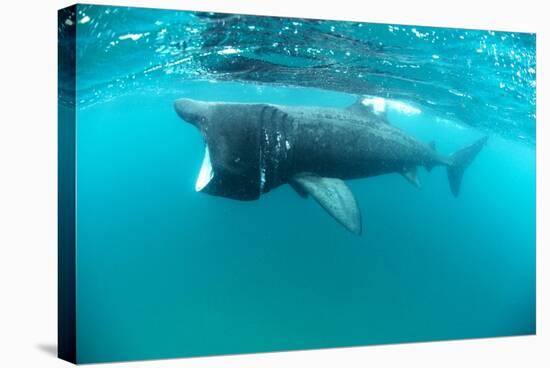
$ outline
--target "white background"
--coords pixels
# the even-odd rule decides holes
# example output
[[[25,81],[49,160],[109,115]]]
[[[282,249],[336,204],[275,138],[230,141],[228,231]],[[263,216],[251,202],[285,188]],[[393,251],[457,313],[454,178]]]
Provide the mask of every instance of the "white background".
[[[72,4],[62,0],[32,1],[4,1],[0,9],[0,182],[0,367],[62,367],[71,365],[56,358],[57,298],[56,162],[57,56],[57,9]],[[392,0],[376,2],[341,0],[307,2],[296,0],[247,1],[243,0],[209,1],[160,0],[148,1],[94,1],[99,4],[133,5],[177,9],[218,11],[409,24],[537,32],[537,244],[537,336],[379,346],[360,348],[206,358],[166,360],[112,365],[138,367],[309,367],[421,366],[425,367],[542,366],[545,359],[549,360],[548,277],[548,252],[543,247],[549,243],[548,195],[542,190],[549,187],[548,176],[548,81],[549,11],[545,9],[544,1],[458,1]]]

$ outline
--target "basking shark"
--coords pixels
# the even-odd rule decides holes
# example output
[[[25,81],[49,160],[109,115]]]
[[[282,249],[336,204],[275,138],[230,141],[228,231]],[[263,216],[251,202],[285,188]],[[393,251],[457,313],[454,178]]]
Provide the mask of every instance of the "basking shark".
[[[359,98],[357,102],[345,109],[288,106],[258,103],[209,102],[183,98],[175,101],[175,110],[182,119],[198,128],[205,141],[205,154],[195,187],[196,191],[237,200],[257,200],[261,195],[287,183],[303,198],[311,196],[335,219],[348,230],[359,235],[362,230],[361,213],[353,194],[343,180],[371,177],[389,173],[399,173],[415,186],[420,186],[416,173],[419,166],[425,167],[429,172],[434,166],[446,166],[451,191],[454,196],[458,196],[464,171],[480,151],[487,140],[486,136],[448,156],[437,153],[434,144],[424,144],[392,125],[382,116],[378,115]]]

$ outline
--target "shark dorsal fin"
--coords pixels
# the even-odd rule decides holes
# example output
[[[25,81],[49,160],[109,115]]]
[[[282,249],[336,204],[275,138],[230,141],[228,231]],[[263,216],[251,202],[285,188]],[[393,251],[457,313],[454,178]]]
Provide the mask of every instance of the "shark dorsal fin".
[[[304,173],[294,176],[292,182],[304,192],[310,195],[335,219],[347,229],[353,233],[359,235],[361,234],[361,216],[359,208],[355,199],[351,191],[342,179],[322,177],[311,173]]]
[[[358,96],[354,103],[350,105],[345,109],[349,111],[350,112],[355,113],[359,115],[370,114],[374,114],[374,110],[372,106],[364,105],[363,103],[364,97],[362,96]]]
[[[389,122],[386,118],[385,110],[379,111],[375,111],[375,103],[370,103],[364,104],[365,98],[364,96],[358,96],[355,102],[346,108],[346,110],[354,114],[356,114],[365,118],[370,118],[375,120],[381,123],[389,124]]]

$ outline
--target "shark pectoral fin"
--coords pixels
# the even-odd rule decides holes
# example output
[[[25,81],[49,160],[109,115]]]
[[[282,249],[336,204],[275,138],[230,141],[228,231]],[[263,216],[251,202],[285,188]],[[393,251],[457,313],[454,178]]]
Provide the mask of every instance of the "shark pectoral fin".
[[[420,189],[421,187],[420,181],[418,180],[417,173],[417,168],[415,167],[410,167],[412,168],[407,168],[403,170],[404,171],[400,174],[408,181],[416,187]]]
[[[309,198],[308,197],[308,193],[301,184],[300,184],[295,181],[290,181],[289,184],[294,191],[301,197],[305,199]]]
[[[361,216],[359,208],[355,199],[351,191],[342,179],[334,178],[325,178],[311,173],[294,175],[293,181],[302,191],[310,195],[334,218],[347,229],[353,233],[359,235],[361,234]]]

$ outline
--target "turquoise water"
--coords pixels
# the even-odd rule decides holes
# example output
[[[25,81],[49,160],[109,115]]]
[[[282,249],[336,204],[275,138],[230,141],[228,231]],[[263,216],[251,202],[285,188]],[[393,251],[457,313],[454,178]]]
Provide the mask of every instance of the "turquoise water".
[[[77,352],[79,362],[146,359],[532,334],[535,327],[535,35],[528,34],[287,19],[233,16],[79,5],[79,12],[62,27],[77,27]],[[487,134],[490,140],[466,172],[458,200],[450,194],[445,169],[419,170],[420,191],[396,174],[347,182],[363,211],[363,236],[356,236],[344,230],[311,199],[304,200],[286,185],[253,202],[241,202],[194,192],[194,184],[204,155],[204,143],[198,131],[175,115],[172,102],[178,98],[339,107],[343,108],[354,102],[357,94],[384,98],[388,121],[424,142],[435,140],[439,151],[448,154]]]

